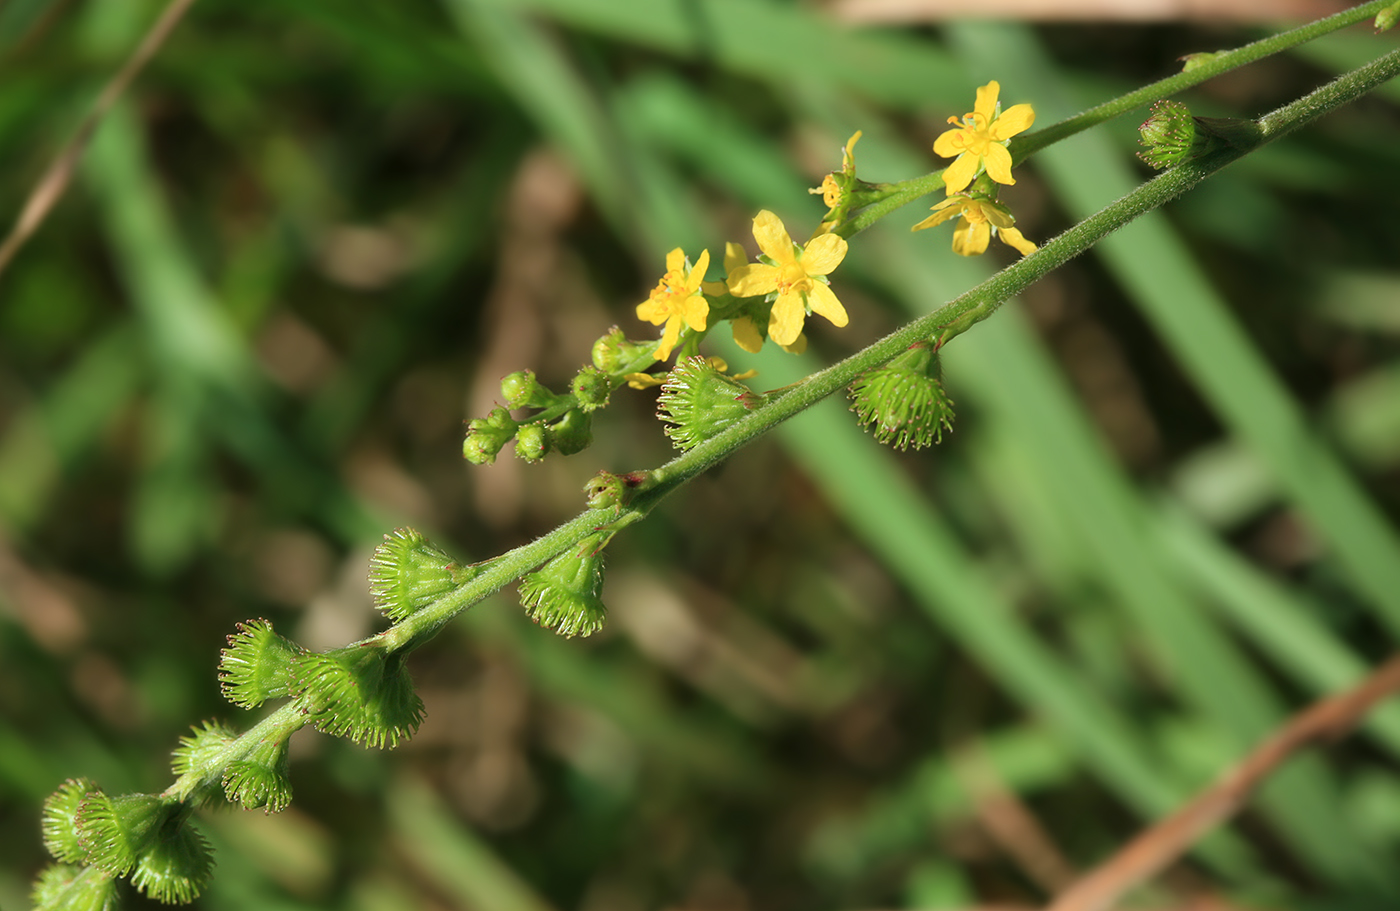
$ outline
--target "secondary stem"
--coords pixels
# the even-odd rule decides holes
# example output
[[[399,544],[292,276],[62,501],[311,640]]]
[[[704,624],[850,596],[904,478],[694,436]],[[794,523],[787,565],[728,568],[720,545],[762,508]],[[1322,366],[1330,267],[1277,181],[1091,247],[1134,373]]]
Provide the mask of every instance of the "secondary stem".
[[[1132,110],[1173,95],[1231,70],[1322,36],[1374,16],[1395,0],[1373,1],[1233,50],[1220,52],[1190,69],[1155,82],[1037,131],[1013,138],[1009,148],[1015,162],[1019,164],[1035,152],[1084,130]],[[848,239],[897,209],[923,196],[943,188],[941,170],[890,185],[890,196],[863,208],[833,231]]]

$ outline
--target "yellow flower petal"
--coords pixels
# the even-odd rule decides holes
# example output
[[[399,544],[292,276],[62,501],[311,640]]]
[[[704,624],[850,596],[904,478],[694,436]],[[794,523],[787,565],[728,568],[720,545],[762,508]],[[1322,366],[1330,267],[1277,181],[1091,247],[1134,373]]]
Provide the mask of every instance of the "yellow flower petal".
[[[964,219],[955,230],[953,241],[953,251],[959,255],[968,256],[980,255],[986,251],[990,237],[990,226],[984,222],[975,224]]]
[[[687,276],[686,281],[686,288],[693,293],[699,289],[709,265],[710,257],[708,249],[702,251],[695,264]]]
[[[910,231],[919,231],[939,225],[957,216],[962,212],[967,200],[963,197],[950,197],[932,207],[932,214],[912,227]]]
[[[624,375],[630,388],[639,390],[651,387],[663,385],[665,379],[665,375],[658,376],[651,374],[638,372]]]
[[[666,268],[667,272],[679,272],[683,269],[685,258],[682,248],[678,247],[667,254],[666,259]]]
[[[742,316],[731,321],[731,327],[735,343],[742,349],[750,353],[757,353],[762,349],[763,339],[756,325],[750,317]]]
[[[998,82],[994,80],[978,89],[974,111],[981,119],[979,126],[985,128],[994,118],[1000,87]]]
[[[743,266],[748,264],[747,253],[741,244],[734,242],[726,242],[723,264],[726,273],[730,273]]]
[[[785,346],[793,343],[801,331],[805,320],[805,310],[800,293],[790,292],[779,296],[773,305],[770,315],[769,328],[769,335],[777,344]]]
[[[989,200],[982,202],[980,208],[984,219],[999,229],[1010,229],[1014,224],[1014,220],[1007,209],[1000,205]]]
[[[837,267],[847,253],[848,245],[844,238],[834,234],[823,234],[810,241],[803,252],[800,262],[807,275],[827,275]]]
[[[824,317],[837,327],[845,327],[848,323],[848,316],[843,306],[828,286],[819,282],[814,282],[807,296],[807,303],[813,312]]]
[[[979,157],[969,153],[965,153],[944,170],[943,177],[948,193],[956,193],[966,188],[972,181],[977,172],[980,162]]]
[[[751,297],[765,295],[777,289],[780,269],[763,263],[756,263],[741,267],[729,274],[726,282],[731,293],[737,297]]]
[[[801,354],[806,351],[808,344],[808,340],[805,333],[798,335],[797,339],[790,344],[781,346],[786,352],[794,354]]]
[[[1024,238],[1020,231],[1015,228],[1003,228],[998,230],[998,237],[1004,242],[1018,250],[1023,255],[1028,255],[1039,248],[1036,244]]]
[[[692,296],[686,300],[682,317],[691,328],[697,331],[705,330],[709,309],[708,303],[702,297]]]
[[[775,214],[767,210],[763,210],[753,219],[753,234],[761,250],[780,265],[794,260],[793,244],[790,236],[782,222]]]
[[[997,144],[990,144],[987,149],[983,162],[988,175],[996,182],[1008,185],[1013,185],[1015,181],[1011,174],[1012,159],[1006,148]]]
[[[991,135],[994,140],[1003,141],[1029,128],[1035,120],[1035,114],[1031,105],[1023,103],[1016,105],[1005,111],[996,119],[991,128]]]
[[[663,334],[654,354],[657,360],[664,361],[668,359],[678,340],[682,321],[678,318],[673,318],[667,321]]]
[[[965,144],[957,141],[965,132],[964,128],[956,128],[940,134],[935,140],[933,146],[933,151],[942,157],[950,158],[962,154],[965,150]]]
[[[639,319],[659,326],[669,318],[669,311],[663,303],[654,299],[650,299],[636,306],[636,313]]]

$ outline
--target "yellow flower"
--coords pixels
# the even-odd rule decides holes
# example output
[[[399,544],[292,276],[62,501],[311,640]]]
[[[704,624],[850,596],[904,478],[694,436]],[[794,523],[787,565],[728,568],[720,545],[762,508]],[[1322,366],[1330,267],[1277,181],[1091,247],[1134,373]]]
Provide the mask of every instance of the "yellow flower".
[[[770,296],[773,302],[768,325],[768,336],[782,346],[794,345],[801,333],[808,312],[820,314],[839,327],[849,323],[846,311],[828,285],[827,275],[839,265],[847,251],[846,241],[836,234],[821,234],[814,238],[803,248],[796,247],[779,217],[764,209],[753,220],[753,234],[763,254],[759,262],[742,266],[730,272],[727,279],[729,291],[737,297]]]
[[[937,136],[932,151],[943,157],[958,157],[944,172],[944,181],[949,193],[961,192],[983,167],[995,182],[1011,185],[1015,182],[1011,175],[1012,159],[1006,147],[1008,139],[1032,126],[1035,115],[1030,104],[1018,104],[1001,113],[998,102],[999,83],[994,81],[978,89],[974,111],[965,114],[961,120],[951,116],[947,122],[960,125]]]
[[[636,311],[638,318],[656,325],[666,324],[654,356],[661,361],[667,360],[676,344],[683,323],[696,331],[704,331],[710,307],[699,289],[709,263],[709,250],[704,250],[693,268],[679,247],[667,254],[666,263],[667,271],[647,300],[637,306]]]
[[[990,199],[960,194],[949,198],[932,207],[933,214],[910,229],[915,231],[936,226],[961,214],[962,219],[954,231],[953,251],[964,256],[976,256],[986,251],[992,233],[1025,256],[1035,251],[1038,245],[1026,239],[1014,226],[1014,219],[1006,207]]]
[[[824,204],[831,210],[836,209],[842,201],[846,187],[852,183],[855,173],[853,150],[863,131],[855,131],[843,148],[841,171],[827,174],[819,187],[808,190],[809,194],[822,195]]]

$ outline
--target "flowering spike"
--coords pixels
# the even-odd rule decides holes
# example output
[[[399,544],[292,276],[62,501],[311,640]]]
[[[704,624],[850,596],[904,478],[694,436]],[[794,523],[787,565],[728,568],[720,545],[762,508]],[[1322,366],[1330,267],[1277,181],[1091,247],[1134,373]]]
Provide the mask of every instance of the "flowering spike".
[[[426,607],[471,578],[475,569],[455,563],[447,554],[414,529],[400,528],[384,536],[384,541],[376,547],[370,562],[370,589],[376,607],[397,623]]]
[[[387,652],[382,646],[370,642],[322,653],[307,654],[298,664],[296,675],[298,695],[304,710],[318,730],[378,748],[394,747],[412,737],[424,717],[424,705],[415,692],[402,655]]]
[[[270,622],[264,619],[237,624],[238,632],[228,637],[229,647],[221,651],[219,678],[221,691],[228,701],[245,709],[254,708],[268,699],[289,695],[289,670],[305,651],[302,647],[275,633]]]
[[[677,448],[686,450],[714,436],[743,417],[763,403],[765,396],[755,392],[733,378],[723,374],[709,358],[693,357],[680,360],[667,377],[658,400],[658,416],[673,425],[665,430]]]
[[[567,637],[590,635],[603,627],[606,609],[600,598],[603,574],[603,561],[600,551],[604,539],[594,536],[584,540],[579,547],[559,555],[540,569],[523,577],[518,589],[522,605],[536,623]]]
[[[160,828],[176,807],[155,795],[133,794],[110,797],[98,791],[89,793],[83,798],[76,816],[76,832],[79,843],[87,856],[87,862],[114,876],[126,876],[140,857],[156,839]]]
[[[80,867],[57,863],[44,869],[36,881],[31,893],[32,911],[116,911],[117,905],[116,881],[111,875],[95,867]]]
[[[863,373],[851,385],[852,410],[857,414],[861,423],[871,428],[877,440],[903,450],[911,446],[922,448],[941,441],[942,430],[951,430],[952,405],[939,379],[940,370],[937,356],[928,343],[919,343],[881,367]]]
[[[194,770],[212,767],[217,764],[218,754],[235,741],[237,736],[233,729],[222,723],[214,721],[205,721],[202,726],[193,728],[193,734],[181,737],[177,748],[173,753],[172,770],[177,779]],[[197,805],[205,805],[215,802],[220,795],[217,791],[200,788],[194,794]]]
[[[43,808],[41,825],[45,847],[56,860],[66,863],[84,864],[88,862],[88,852],[79,839],[76,827],[76,821],[82,803],[88,796],[101,793],[94,782],[86,778],[77,778],[68,780],[46,800]]]
[[[132,885],[149,897],[165,904],[186,904],[197,898],[212,877],[213,860],[207,841],[185,819],[172,817],[165,821],[157,838],[141,856],[131,877]]]

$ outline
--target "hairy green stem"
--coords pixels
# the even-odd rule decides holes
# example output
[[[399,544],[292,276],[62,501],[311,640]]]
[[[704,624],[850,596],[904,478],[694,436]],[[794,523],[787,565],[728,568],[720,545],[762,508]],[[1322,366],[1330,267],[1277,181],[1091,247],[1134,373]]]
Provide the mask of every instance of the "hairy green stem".
[[[248,758],[261,743],[271,740],[284,740],[308,722],[297,701],[293,700],[281,706],[207,760],[178,778],[161,796],[195,803],[195,798],[208,793],[222,793],[223,774],[230,764]]]
[[[940,345],[961,334],[1035,281],[1134,219],[1167,203],[1238,158],[1368,91],[1400,73],[1400,50],[1396,50],[1259,119],[1260,143],[1249,148],[1226,148],[1168,170],[1051,240],[1032,253],[937,310],[914,321],[863,350],[787,389],[714,437],[648,474],[650,484],[620,509],[590,509],[542,537],[490,561],[468,582],[372,638],[391,651],[409,650],[422,644],[455,616],[535,568],[599,532],[610,533],[641,520],[665,497],[759,436],[846,386],[862,373],[879,366],[916,343],[933,339]],[[184,800],[221,786],[223,772],[229,763],[248,756],[257,745],[270,737],[285,737],[308,720],[295,699],[276,710],[218,754],[178,779],[165,793]]]

